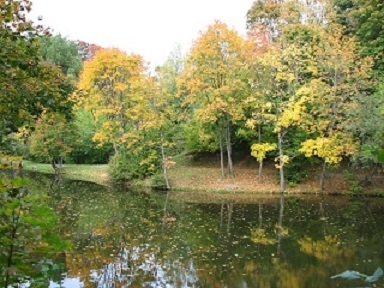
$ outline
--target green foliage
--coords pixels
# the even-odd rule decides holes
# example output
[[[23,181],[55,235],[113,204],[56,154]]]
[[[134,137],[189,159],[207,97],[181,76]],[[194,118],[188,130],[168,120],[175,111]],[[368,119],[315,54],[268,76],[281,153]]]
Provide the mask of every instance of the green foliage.
[[[109,173],[112,181],[118,182],[131,181],[135,179],[142,179],[147,176],[153,175],[155,173],[159,171],[160,165],[160,160],[157,151],[148,147],[142,147],[142,149],[139,153],[136,149],[122,149],[116,154],[111,157],[109,164]]]
[[[54,159],[64,159],[72,150],[72,146],[77,143],[79,143],[79,134],[73,122],[67,121],[63,115],[58,114],[44,113],[41,118],[37,121],[35,130],[30,137],[30,154],[39,158],[45,161],[50,161]]]
[[[47,287],[49,270],[60,268],[57,264],[53,264],[56,253],[60,252],[69,247],[69,243],[62,241],[58,233],[57,221],[57,217],[53,210],[47,205],[47,197],[42,194],[30,192],[27,186],[29,182],[26,178],[14,178],[3,171],[0,176],[0,243],[2,243],[0,250],[0,264],[1,270],[0,287],[15,287],[16,283],[20,283],[30,281],[33,287]]]
[[[289,163],[284,166],[285,168],[285,177],[287,180],[289,185],[295,185],[301,182],[307,178],[310,174],[310,172],[308,169],[310,162],[307,158],[301,155],[299,155],[291,160]]]
[[[166,189],[166,182],[164,178],[164,175],[160,173],[153,175],[150,179],[150,185],[152,188],[161,190]]]
[[[72,76],[77,80],[82,66],[81,58],[78,52],[78,48],[76,43],[67,39],[59,34],[54,36],[46,37],[42,37],[40,40],[40,53],[43,59],[48,62],[60,68],[64,74],[68,76]]]
[[[78,164],[104,164],[108,163],[109,159],[113,152],[113,148],[110,143],[102,144],[96,143],[93,139],[94,134],[97,130],[98,125],[90,112],[85,110],[80,109],[75,112],[75,125],[80,141],[75,141],[71,146],[72,150],[68,155],[67,162]]]
[[[183,133],[185,141],[185,151],[206,151],[213,152],[219,150],[219,144],[213,128],[209,129],[209,127],[198,121],[193,120],[189,122],[189,125],[184,125]]]
[[[40,57],[38,38],[48,33],[41,26],[37,26],[27,20],[26,16],[31,8],[31,1],[27,0],[9,0],[1,3],[0,10],[0,89],[1,98],[0,113],[4,122],[14,131],[24,122],[29,118],[38,116],[42,112],[44,108],[54,111],[60,111],[67,115],[71,113],[72,103],[67,99],[68,94],[72,92],[73,86],[66,80],[64,76],[58,68],[43,62]]]
[[[335,0],[335,8],[337,12],[337,22],[344,26],[345,34],[355,37],[361,43],[361,49],[360,51],[362,55],[369,56],[373,58],[375,62],[374,69],[378,71],[382,74],[384,71],[384,54],[383,50],[384,42],[384,26],[377,23],[381,23],[384,16],[384,3],[380,0]]]
[[[358,194],[362,192],[362,188],[360,184],[358,178],[357,180],[355,174],[351,172],[348,170],[344,170],[344,175],[348,183],[349,191],[355,194]]]

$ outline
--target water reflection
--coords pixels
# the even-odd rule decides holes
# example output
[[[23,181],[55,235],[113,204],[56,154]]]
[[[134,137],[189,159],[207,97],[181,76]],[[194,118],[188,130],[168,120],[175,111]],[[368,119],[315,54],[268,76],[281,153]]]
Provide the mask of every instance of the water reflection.
[[[239,204],[233,201],[194,203],[180,196],[180,192],[146,194],[141,192],[113,190],[83,182],[70,182],[63,180],[60,186],[52,186],[52,205],[60,215],[63,225],[62,236],[73,241],[73,249],[66,252],[65,270],[61,271],[62,279],[54,279],[50,287],[197,287],[360,287],[365,283],[347,282],[343,279],[330,279],[331,276],[350,269],[369,276],[378,267],[383,267],[384,249],[382,245],[384,232],[384,199],[350,199],[346,197],[310,197],[300,198],[284,197],[256,199],[249,204]],[[374,283],[378,287],[383,287],[383,278]],[[40,184],[34,184],[40,189],[45,185],[40,178]]]
[[[163,262],[157,259],[156,253],[146,255],[143,263],[136,263],[143,256],[139,254],[146,253],[136,246],[131,250],[123,248],[119,255],[119,259],[114,263],[107,264],[100,270],[95,270],[91,271],[91,280],[95,285],[95,287],[106,288],[110,288],[118,286],[127,287],[137,284],[143,287],[176,287],[196,287],[195,285],[198,281],[197,271],[195,267],[193,259],[189,259],[185,264],[177,260]]]

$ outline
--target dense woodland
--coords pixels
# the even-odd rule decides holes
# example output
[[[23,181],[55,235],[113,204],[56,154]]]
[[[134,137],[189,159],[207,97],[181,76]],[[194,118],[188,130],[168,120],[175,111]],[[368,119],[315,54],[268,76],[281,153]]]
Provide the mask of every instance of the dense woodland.
[[[138,54],[129,55],[117,49],[105,49],[79,41],[75,42],[58,35],[51,35],[48,29],[27,20],[26,15],[33,6],[31,1],[6,1],[2,4],[1,71],[2,90],[1,111],[4,116],[1,122],[1,147],[4,155],[19,156],[38,162],[97,163],[110,163],[112,180],[122,181],[162,174],[168,188],[167,170],[173,163],[172,156],[187,153],[211,152],[220,154],[222,177],[235,177],[233,162],[234,155],[246,151],[260,163],[259,176],[261,182],[263,161],[274,161],[279,172],[282,192],[288,177],[298,182],[303,179],[306,165],[316,163],[323,166],[323,171],[346,160],[357,168],[371,169],[372,173],[379,171],[383,158],[383,132],[382,75],[384,68],[383,52],[384,38],[382,27],[384,9],[381,1],[335,0],[291,1],[258,0],[246,12],[247,37],[243,37],[219,21],[215,21],[198,35],[187,55],[182,55],[179,48],[171,52],[168,60],[151,74],[146,61]]]
[[[283,193],[286,180],[299,182],[306,177],[305,168],[311,164],[320,165],[323,176],[327,169],[346,161],[358,169],[379,173],[384,161],[384,103],[384,55],[384,5],[381,0],[257,0],[246,12],[247,36],[243,37],[223,23],[215,21],[198,35],[189,35],[196,40],[187,55],[182,55],[179,48],[170,52],[169,59],[152,74],[140,52],[130,55],[117,49],[106,49],[79,41],[75,42],[58,35],[51,35],[49,29],[28,21],[27,14],[34,7],[31,0],[2,0],[0,4],[0,113],[0,136],[1,166],[5,168],[20,162],[22,158],[38,162],[71,163],[109,163],[111,178],[116,181],[127,181],[148,177],[163,177],[165,187],[170,188],[167,171],[174,163],[173,157],[180,154],[215,153],[220,157],[222,177],[235,177],[234,157],[242,153],[252,155],[259,164],[259,180],[262,181],[263,161],[275,162]],[[32,227],[52,228],[46,221],[55,218],[40,195],[29,195],[25,188],[26,180],[11,176],[2,176],[0,183],[1,201],[0,235],[3,246],[0,256],[6,288],[16,276],[32,274],[22,257],[32,251],[41,253],[48,246],[58,249],[52,233],[38,234]],[[23,253],[15,254],[16,238]]]

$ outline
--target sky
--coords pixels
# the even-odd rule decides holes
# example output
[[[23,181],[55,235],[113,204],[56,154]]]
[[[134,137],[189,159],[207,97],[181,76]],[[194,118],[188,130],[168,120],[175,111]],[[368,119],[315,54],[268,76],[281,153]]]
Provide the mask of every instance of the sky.
[[[52,29],[54,35],[59,34],[71,40],[80,40],[107,48],[111,47],[118,48],[128,53],[140,54],[152,69],[157,66],[163,64],[171,52],[180,44],[183,53],[187,53],[193,43],[199,36],[199,32],[206,30],[207,26],[218,20],[227,24],[229,28],[234,29],[241,35],[245,35],[246,13],[251,7],[254,0],[110,0],[32,0],[33,5],[30,18],[37,21],[38,16],[43,16],[42,24]]]

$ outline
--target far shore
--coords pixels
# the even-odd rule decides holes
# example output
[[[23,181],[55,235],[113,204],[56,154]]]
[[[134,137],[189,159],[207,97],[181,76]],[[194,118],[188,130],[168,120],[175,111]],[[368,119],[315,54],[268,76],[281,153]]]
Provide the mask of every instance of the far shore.
[[[169,170],[169,175],[171,186],[171,190],[184,192],[185,197],[188,193],[203,194],[218,194],[218,198],[222,198],[219,194],[227,194],[226,197],[230,196],[239,200],[243,198],[246,199],[250,194],[254,194],[270,196],[275,195],[280,195],[280,187],[277,175],[277,171],[271,162],[264,167],[263,174],[263,179],[262,183],[258,183],[258,176],[257,163],[253,163],[248,161],[238,162],[235,165],[235,178],[228,177],[222,178],[221,173],[220,166],[214,161],[203,162],[199,161],[195,162],[182,160],[184,161],[176,161],[176,165]],[[310,170],[310,176],[300,183],[287,183],[285,194],[290,195],[357,195],[384,196],[384,176],[380,175],[376,175],[371,178],[369,182],[364,181],[364,175],[356,175],[354,179],[347,179],[342,168],[327,173],[325,181],[324,190],[320,192],[319,185],[319,170],[315,167]],[[108,165],[65,164],[63,168],[63,176],[70,179],[88,181],[107,186],[113,185],[110,181],[108,171]],[[24,169],[28,171],[32,171],[49,174],[55,174],[55,171],[50,164],[35,163],[30,161],[24,161]],[[133,186],[142,187],[148,189],[150,181],[144,180],[131,183]]]

